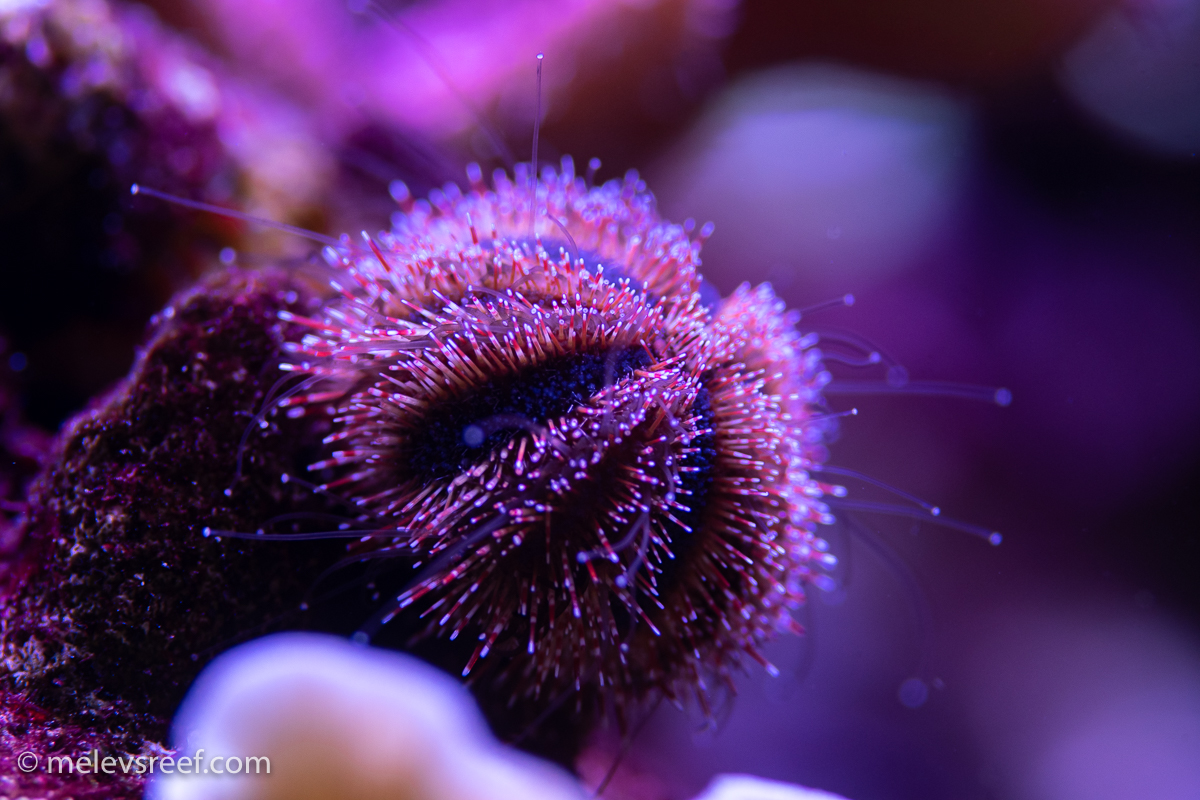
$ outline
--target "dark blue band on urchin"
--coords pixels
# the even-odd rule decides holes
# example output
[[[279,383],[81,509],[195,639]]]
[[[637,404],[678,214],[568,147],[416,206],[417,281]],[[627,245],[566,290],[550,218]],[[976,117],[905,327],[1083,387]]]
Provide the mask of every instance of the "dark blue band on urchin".
[[[508,441],[527,423],[540,424],[567,414],[609,384],[621,381],[633,371],[651,365],[651,356],[641,348],[574,354],[558,357],[519,372],[492,378],[470,392],[434,406],[428,414],[416,424],[397,460],[402,472],[426,478],[442,478],[452,476]]]

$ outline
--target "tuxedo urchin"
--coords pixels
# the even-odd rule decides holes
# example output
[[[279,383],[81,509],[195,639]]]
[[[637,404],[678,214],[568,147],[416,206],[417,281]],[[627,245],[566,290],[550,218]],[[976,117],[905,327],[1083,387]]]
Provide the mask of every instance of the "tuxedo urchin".
[[[466,191],[451,183],[414,202],[402,185],[392,187],[401,206],[391,230],[324,250],[339,295],[309,316],[280,312],[307,332],[284,346],[293,387],[272,405],[276,414],[328,417],[323,456],[308,468],[320,478],[319,490],[343,498],[370,529],[350,543],[347,563],[385,564],[405,574],[395,591],[381,596],[355,637],[372,641],[407,619],[412,642],[458,642],[453,665],[483,695],[513,706],[543,710],[572,696],[625,712],[646,699],[697,700],[705,709],[713,680],[723,683],[746,657],[768,665],[758,648],[778,631],[798,628],[789,613],[804,602],[805,587],[833,562],[816,530],[833,519],[820,497],[832,488],[815,480],[832,422],[822,405],[821,390],[829,380],[814,344],[768,286],[743,286],[721,300],[697,271],[704,231],[663,221],[638,175],[592,187],[565,158],[560,170],[496,172],[490,187],[472,166]]]

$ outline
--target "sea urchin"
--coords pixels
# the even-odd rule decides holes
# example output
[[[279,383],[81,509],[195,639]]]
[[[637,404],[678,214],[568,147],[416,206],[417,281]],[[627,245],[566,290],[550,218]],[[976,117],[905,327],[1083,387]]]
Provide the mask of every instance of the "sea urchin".
[[[769,286],[742,287],[721,301],[696,272],[704,232],[662,221],[637,174],[592,188],[565,158],[561,170],[497,172],[489,189],[474,166],[466,193],[452,184],[415,203],[401,184],[392,191],[402,205],[391,231],[325,249],[340,297],[309,318],[281,312],[309,332],[286,347],[297,384],[275,406],[291,416],[329,415],[324,457],[310,467],[323,481],[321,489],[347,499],[373,528],[350,546],[352,561],[416,565],[356,635],[365,640],[406,619],[417,641],[467,642],[454,665],[484,693],[501,692],[508,703],[537,708],[588,691],[619,709],[651,696],[705,701],[708,681],[725,679],[746,654],[766,665],[757,648],[776,631],[796,627],[789,612],[804,600],[804,586],[831,561],[815,525],[832,521],[811,472],[824,461],[829,420],[819,394],[828,379],[812,338],[804,337]]]

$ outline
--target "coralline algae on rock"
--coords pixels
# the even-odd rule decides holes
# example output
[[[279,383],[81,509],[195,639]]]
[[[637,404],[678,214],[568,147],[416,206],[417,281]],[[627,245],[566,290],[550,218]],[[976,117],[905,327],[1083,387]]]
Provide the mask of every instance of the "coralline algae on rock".
[[[248,469],[233,497],[226,497],[244,430],[277,376],[278,352],[289,327],[277,319],[280,309],[303,310],[306,293],[279,274],[227,272],[180,297],[152,322],[152,334],[126,382],[64,428],[49,467],[33,486],[15,550],[9,554],[0,622],[1,759],[6,759],[35,742],[72,756],[91,743],[114,752],[137,752],[164,740],[170,719],[199,668],[232,644],[276,627],[303,627],[295,615],[304,593],[340,548],[325,541],[262,553],[249,544],[203,538],[201,528],[212,523],[250,529],[274,514],[313,508],[312,495],[281,483],[278,476],[304,462],[302,423],[284,419],[249,442],[242,458]]]

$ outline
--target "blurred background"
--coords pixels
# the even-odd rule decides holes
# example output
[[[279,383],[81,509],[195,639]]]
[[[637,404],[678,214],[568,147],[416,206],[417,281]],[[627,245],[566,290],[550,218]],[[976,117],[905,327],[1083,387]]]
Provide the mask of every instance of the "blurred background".
[[[463,0],[195,0],[126,5],[104,0],[0,0],[0,522],[14,511],[54,429],[126,373],[149,317],[174,293],[222,262],[252,265],[306,255],[305,242],[126,194],[133,181],[335,234],[382,227],[395,207],[386,188],[399,178],[417,195],[462,176],[470,160],[494,168],[529,159],[537,97],[534,54],[545,52],[539,160],[600,158],[598,180],[640,170],[669,220],[714,221],[716,232],[703,251],[705,275],[723,291],[768,280],[793,308],[854,294],[856,304],[806,315],[802,329],[863,337],[918,379],[1010,388],[1012,406],[915,394],[830,395],[832,408],[860,410],[843,424],[830,461],[939,505],[945,517],[1004,533],[998,548],[965,531],[850,510],[827,536],[841,560],[833,590],[815,593],[801,617],[810,634],[781,640],[769,651],[780,678],[752,666],[712,722],[664,706],[641,729],[607,796],[687,798],[718,772],[745,772],[819,787],[858,800],[1200,798],[1200,511],[1200,141],[1200,4],[1195,0],[844,0],[601,0],[474,2]],[[579,766],[594,782],[607,770],[618,743],[602,733]],[[833,365],[838,378],[885,386],[883,368]],[[904,502],[847,476],[852,501]]]

